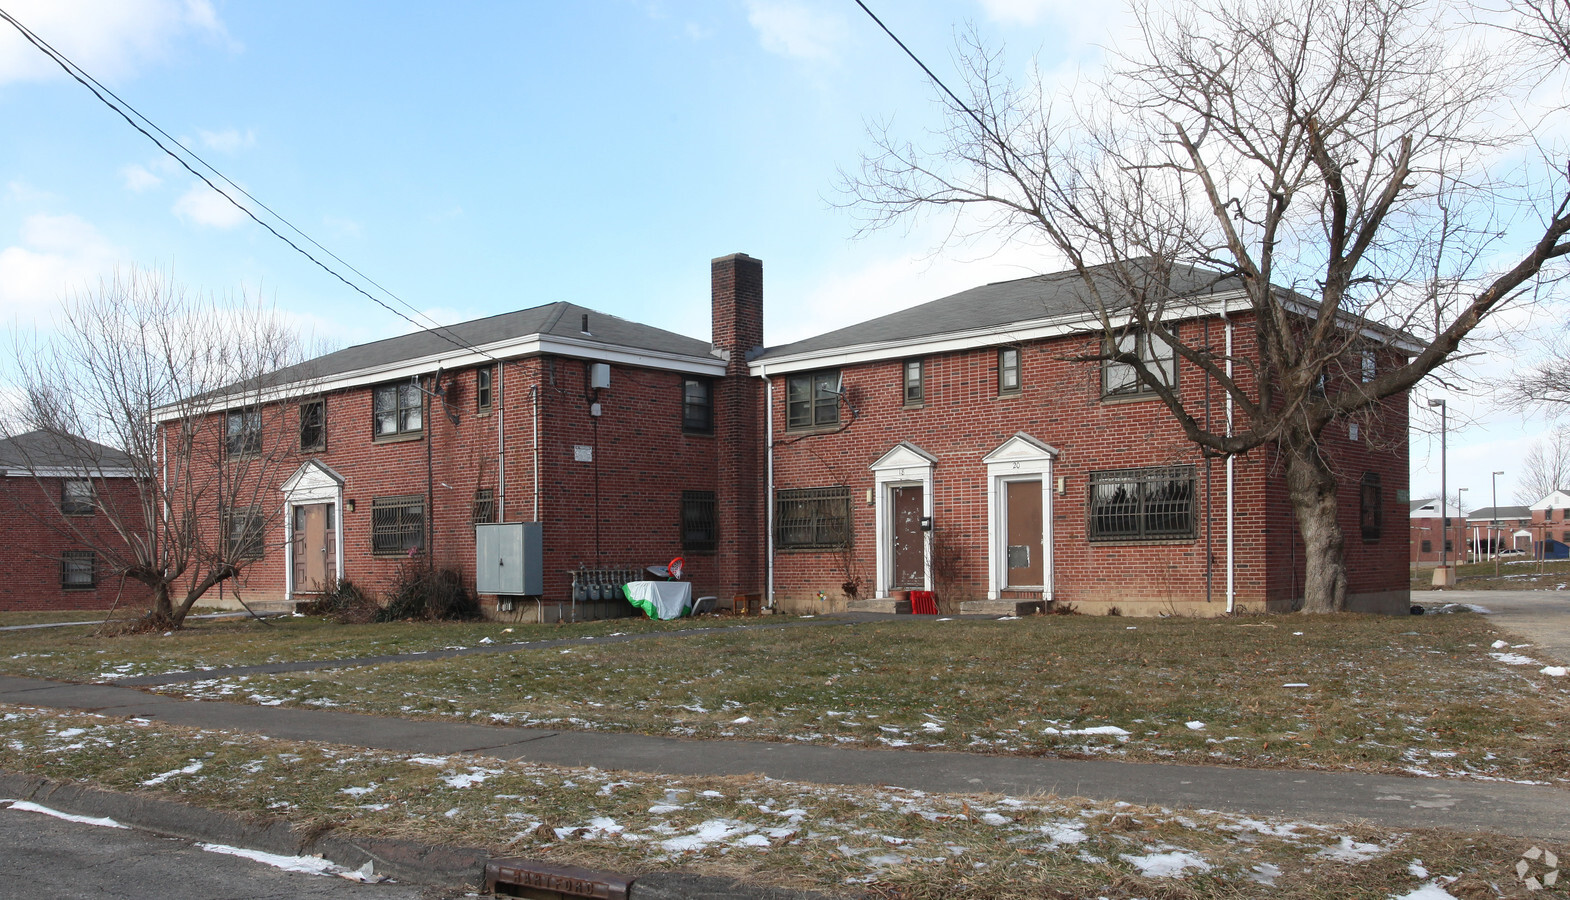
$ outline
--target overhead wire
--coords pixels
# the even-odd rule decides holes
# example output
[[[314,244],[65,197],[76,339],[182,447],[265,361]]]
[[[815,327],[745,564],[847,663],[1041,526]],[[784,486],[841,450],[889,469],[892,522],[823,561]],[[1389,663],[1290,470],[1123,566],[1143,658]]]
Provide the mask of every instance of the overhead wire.
[[[0,8],[0,16],[65,72],[182,167],[267,231],[345,285],[411,325],[434,334],[460,349],[497,361],[495,357],[458,337],[449,327],[440,324],[341,258],[233,181],[191,149],[172,136],[19,21],[6,10]],[[289,229],[377,289],[425,320],[420,323],[354,283],[258,216],[149,132],[148,127],[163,136],[219,179],[232,187]]]

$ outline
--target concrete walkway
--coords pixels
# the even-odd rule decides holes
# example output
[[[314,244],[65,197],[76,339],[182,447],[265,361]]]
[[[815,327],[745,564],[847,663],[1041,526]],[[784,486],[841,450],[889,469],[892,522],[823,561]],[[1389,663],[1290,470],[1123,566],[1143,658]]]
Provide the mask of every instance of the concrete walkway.
[[[1014,795],[1047,794],[1272,816],[1322,823],[1366,821],[1397,829],[1437,827],[1498,832],[1542,840],[1570,840],[1570,791],[1545,786],[1374,775],[1009,757],[943,752],[850,749],[809,745],[735,741],[690,741],[641,735],[482,726],[388,718],[341,712],[187,700],[145,693],[125,686],[73,684],[0,676],[0,703],[140,717],[182,726],[227,730],[282,739],[332,743],[421,755],[467,754],[548,764],[684,775],[760,774],[783,780],[848,785],[891,785],[937,792],[993,792]]]

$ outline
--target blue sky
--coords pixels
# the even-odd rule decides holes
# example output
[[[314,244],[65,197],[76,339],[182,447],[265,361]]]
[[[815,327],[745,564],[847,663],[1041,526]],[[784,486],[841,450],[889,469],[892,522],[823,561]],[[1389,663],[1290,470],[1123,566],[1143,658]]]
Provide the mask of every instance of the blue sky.
[[[854,218],[832,205],[837,169],[855,167],[871,120],[892,120],[899,132],[915,137],[938,123],[929,83],[851,0],[603,0],[569,3],[232,3],[191,0],[4,0],[3,7],[233,179],[351,264],[425,313],[450,322],[563,299],[699,337],[708,336],[708,260],[738,250],[764,259],[767,342],[784,342],[980,284],[1056,268],[1030,248],[977,245],[932,254],[941,236],[920,225],[856,240]],[[0,312],[8,325],[46,328],[61,298],[127,265],[172,269],[181,282],[222,294],[260,293],[318,337],[343,346],[406,331],[411,326],[341,285],[213,195],[37,52],[0,27],[0,263]],[[1064,72],[1097,64],[1124,20],[1105,5],[1051,0],[880,0],[869,5],[943,77],[952,77],[953,35],[968,24],[1009,50],[1010,65]],[[1495,468],[1547,426],[1505,417],[1451,437],[1451,488],[1470,483],[1456,466]],[[1438,490],[1424,435],[1413,435],[1413,492]]]

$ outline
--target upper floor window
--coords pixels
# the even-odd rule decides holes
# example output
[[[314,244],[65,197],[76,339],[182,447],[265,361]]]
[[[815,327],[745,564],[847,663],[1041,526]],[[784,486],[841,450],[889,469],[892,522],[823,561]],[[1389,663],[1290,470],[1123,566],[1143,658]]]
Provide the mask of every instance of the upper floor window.
[[[226,449],[228,454],[233,456],[258,454],[261,450],[262,436],[261,414],[259,410],[247,409],[231,411],[227,414],[226,431]]]
[[[1377,356],[1375,351],[1371,349],[1366,349],[1361,352],[1360,366],[1361,370],[1361,381],[1365,383],[1374,380],[1377,374]]]
[[[1021,364],[1021,354],[1018,348],[1009,347],[1000,349],[998,355],[998,394],[1003,395],[1020,393],[1022,389]]]
[[[1161,339],[1142,330],[1132,330],[1117,337],[1114,352],[1119,355],[1136,353],[1139,360],[1164,386],[1171,387],[1176,384],[1176,356],[1173,347]],[[1153,388],[1140,379],[1137,368],[1130,362],[1108,359],[1102,365],[1103,396],[1130,396],[1154,392]]]
[[[839,402],[841,391],[840,375],[837,369],[792,375],[787,378],[786,395],[787,429],[807,429],[831,426],[839,424]]]
[[[96,498],[93,482],[88,479],[66,479],[61,482],[61,512],[66,515],[91,515],[95,512]]]
[[[395,384],[381,385],[373,388],[374,437],[380,438],[408,434],[420,434],[422,429],[422,404],[421,391],[417,383],[400,382]]]
[[[494,389],[493,385],[494,367],[483,367],[476,370],[476,403],[477,411],[484,412],[492,409],[494,401]]]
[[[906,360],[903,367],[903,396],[905,405],[920,405],[924,400],[924,360]]]
[[[685,433],[709,434],[713,433],[712,390],[712,382],[707,378],[685,377],[682,383],[682,428]]]
[[[301,403],[299,408],[300,416],[300,451],[324,451],[326,442],[325,437],[325,400],[318,399]]]

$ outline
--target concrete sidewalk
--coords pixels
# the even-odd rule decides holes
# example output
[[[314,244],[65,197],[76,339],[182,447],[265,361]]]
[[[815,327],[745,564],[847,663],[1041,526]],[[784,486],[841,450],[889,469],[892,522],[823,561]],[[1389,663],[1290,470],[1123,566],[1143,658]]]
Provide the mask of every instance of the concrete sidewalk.
[[[235,731],[275,738],[341,744],[420,755],[468,754],[549,764],[682,775],[765,775],[782,780],[849,785],[891,785],[937,792],[993,792],[1014,795],[1050,793],[1169,807],[1205,809],[1323,823],[1366,821],[1397,829],[1436,827],[1497,832],[1544,840],[1570,840],[1570,791],[1548,786],[1395,776],[992,756],[947,752],[851,749],[810,745],[738,741],[693,741],[628,734],[559,731],[409,720],[324,710],[271,707],[180,699],[113,685],[87,685],[0,676],[0,703],[141,717],[177,725]]]

